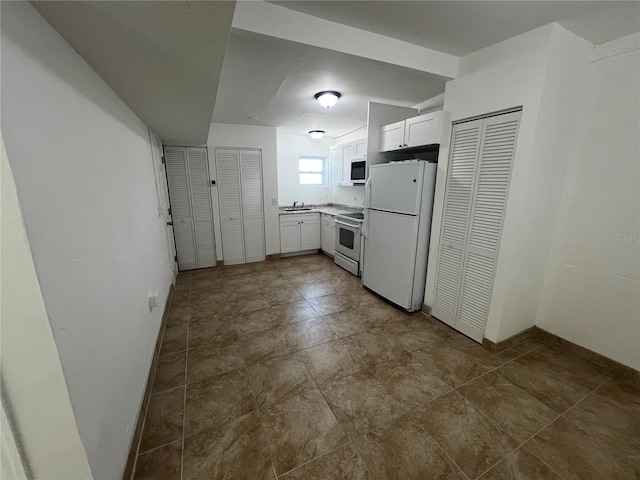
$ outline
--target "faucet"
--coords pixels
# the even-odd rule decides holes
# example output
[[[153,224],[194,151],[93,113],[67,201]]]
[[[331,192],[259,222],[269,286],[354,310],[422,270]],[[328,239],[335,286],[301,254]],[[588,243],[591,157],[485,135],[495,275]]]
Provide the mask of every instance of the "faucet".
[[[297,202],[298,201],[294,201],[293,203],[293,207],[295,210]]]

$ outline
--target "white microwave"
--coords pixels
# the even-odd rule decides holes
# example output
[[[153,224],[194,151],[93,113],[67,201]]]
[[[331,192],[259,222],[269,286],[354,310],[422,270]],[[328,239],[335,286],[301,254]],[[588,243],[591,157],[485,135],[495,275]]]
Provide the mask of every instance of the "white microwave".
[[[360,182],[364,183],[366,179],[366,160],[363,158],[359,158],[351,160],[350,177],[351,182]]]

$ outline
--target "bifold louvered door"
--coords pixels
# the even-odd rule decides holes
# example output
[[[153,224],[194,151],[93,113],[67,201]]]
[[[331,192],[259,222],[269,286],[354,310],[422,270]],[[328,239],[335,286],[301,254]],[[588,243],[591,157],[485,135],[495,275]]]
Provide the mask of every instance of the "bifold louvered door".
[[[215,152],[217,175],[219,204],[221,220],[224,265],[240,264],[265,260],[264,212],[263,203],[262,169],[261,154],[260,150],[223,148],[216,148]]]
[[[451,149],[437,264],[435,296],[432,314],[478,342],[482,342],[489,310],[496,264],[504,218],[521,111],[453,124]]]
[[[185,147],[165,146],[164,150],[172,216],[177,259],[180,271],[185,270],[216,266],[216,261],[209,173],[206,147]]]

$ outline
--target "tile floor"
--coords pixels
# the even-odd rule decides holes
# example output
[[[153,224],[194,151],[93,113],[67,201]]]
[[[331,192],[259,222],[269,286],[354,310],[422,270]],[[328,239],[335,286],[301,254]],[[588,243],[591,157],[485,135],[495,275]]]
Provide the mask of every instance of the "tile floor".
[[[134,475],[135,479],[404,479],[640,479],[640,380],[613,378],[574,357],[532,339],[494,355],[443,324],[420,313],[409,314],[392,307],[360,287],[359,280],[335,266],[327,256],[315,255],[180,274],[164,335]]]

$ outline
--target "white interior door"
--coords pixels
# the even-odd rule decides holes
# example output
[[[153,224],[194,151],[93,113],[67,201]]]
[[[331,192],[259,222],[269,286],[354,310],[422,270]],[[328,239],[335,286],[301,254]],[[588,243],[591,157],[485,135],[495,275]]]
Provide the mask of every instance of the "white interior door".
[[[476,165],[479,153],[482,124],[482,119],[454,125],[452,131],[452,146],[449,159],[440,242],[439,243],[435,296],[432,315],[451,326],[455,325],[462,273],[463,259],[473,192]]]
[[[176,251],[170,206],[166,171],[163,156],[164,158],[162,143],[159,137],[149,128],[150,140],[156,185],[156,189],[158,201],[158,213],[164,223],[165,233],[166,247],[170,269],[171,282],[175,285],[175,281],[178,273],[178,266],[176,260]]]
[[[469,223],[468,241],[462,275],[462,281],[457,318],[455,328],[479,342],[483,339],[491,298],[494,277],[507,200],[520,116],[520,111],[484,119],[481,145]]]
[[[191,198],[190,200],[189,181],[186,153],[184,147],[173,147],[167,146],[164,150],[173,222],[173,226],[178,264],[180,270],[186,270],[198,268],[195,236],[193,228]]]
[[[237,149],[215,149],[215,153],[221,223],[223,255],[225,265],[241,264],[245,262],[243,217],[240,184],[240,172],[239,153]]]
[[[391,163],[374,165],[369,168],[369,178],[366,189],[367,197],[367,204],[369,208],[407,214],[419,214],[421,200],[424,169],[424,162]]]
[[[240,150],[239,154],[241,181],[242,213],[243,219],[245,262],[247,263],[266,260],[265,249],[264,216],[263,201],[262,169],[261,152],[257,150]]]
[[[197,262],[199,268],[213,267],[217,265],[215,249],[213,222],[213,214],[211,204],[211,190],[209,177],[207,152],[205,147],[186,147],[189,177],[190,195],[192,204],[193,220],[196,248]]]
[[[408,309],[411,305],[411,298],[413,287],[419,217],[392,213],[374,210],[367,210],[367,233],[365,239],[364,264],[363,271],[363,284],[372,290],[400,306]]]

